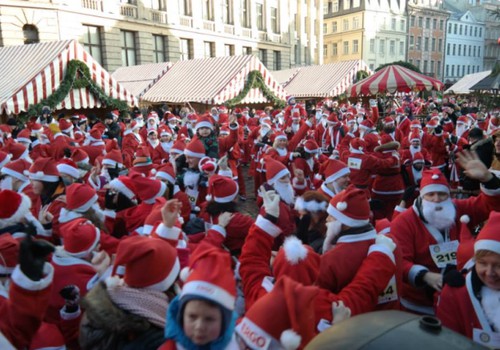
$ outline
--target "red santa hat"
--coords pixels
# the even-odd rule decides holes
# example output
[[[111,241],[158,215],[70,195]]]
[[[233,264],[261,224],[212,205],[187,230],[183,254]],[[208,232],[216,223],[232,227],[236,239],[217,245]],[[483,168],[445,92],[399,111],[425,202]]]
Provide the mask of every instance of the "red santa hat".
[[[385,117],[383,121],[385,126],[386,125],[394,124],[394,119],[393,119],[390,117]]]
[[[364,151],[364,150],[366,147],[366,143],[365,141],[361,139],[356,137],[357,138],[353,138],[350,142],[350,151],[353,152]]]
[[[230,134],[230,130],[228,126],[226,125],[225,125],[220,128],[219,135],[228,135]]]
[[[205,157],[206,150],[202,142],[198,139],[194,139],[186,145],[184,151],[184,155],[197,158],[201,158]]]
[[[296,99],[295,98],[295,97],[291,95],[290,95],[286,97],[287,104],[291,104],[291,101]]]
[[[120,148],[116,139],[106,139],[105,141],[105,145],[106,153],[108,153],[114,150],[120,150]]]
[[[333,182],[339,178],[346,175],[350,173],[349,169],[345,163],[341,161],[333,159],[328,159],[327,164],[324,171],[325,180],[324,182],[328,184]]]
[[[29,125],[30,128],[33,133],[42,133],[44,131],[43,126],[39,123],[31,123],[33,124]]]
[[[145,237],[146,236],[134,236],[122,241],[118,246],[114,268],[115,273],[119,266],[123,266],[125,270],[123,277],[124,281],[129,287],[136,288],[143,288],[163,292],[167,290],[173,285],[176,280],[180,270],[180,265],[176,249],[169,243],[161,239]]]
[[[173,166],[170,162],[168,162],[163,164],[155,171],[154,176],[158,179],[165,180],[169,182],[171,184],[175,184],[175,179],[176,175]]]
[[[416,152],[413,157],[412,163],[415,164],[421,163],[425,163],[425,160],[423,154],[420,152]]]
[[[390,233],[390,229],[391,223],[388,219],[384,218],[384,219],[377,220],[375,224],[375,229],[378,234],[385,235],[389,233]]]
[[[417,141],[421,141],[421,137],[420,133],[416,130],[413,130],[410,134],[410,142]]]
[[[30,140],[31,133],[29,129],[22,129],[18,134],[16,138],[17,141],[19,142],[30,143],[28,144],[32,143],[31,138]]]
[[[327,213],[343,224],[350,227],[360,227],[369,223],[370,211],[370,207],[364,191],[353,187],[348,187],[347,189],[334,196],[331,200],[327,209]]]
[[[51,158],[37,158],[30,168],[29,171],[29,178],[32,180],[42,181],[49,182],[59,182],[59,173],[55,161]]]
[[[111,150],[113,151],[107,153],[104,157],[103,162],[102,160],[102,165],[107,165],[113,168],[117,167],[120,168],[124,168],[122,152],[119,150]]]
[[[187,120],[192,123],[196,123],[198,119],[198,115],[194,113],[191,113],[187,115]]]
[[[0,152],[0,168],[4,166],[6,164],[11,160],[11,155],[5,152],[1,151]]]
[[[500,212],[492,211],[487,222],[480,232],[476,239],[474,246],[474,252],[476,253],[480,250],[487,250],[495,253],[500,255],[500,229],[499,231],[500,223]]]
[[[0,173],[11,176],[15,178],[24,182],[30,181],[27,176],[31,163],[23,159],[20,159],[15,161],[7,163],[0,169]]]
[[[422,197],[426,194],[432,192],[441,192],[450,193],[450,189],[447,180],[441,171],[437,169],[432,169],[430,170],[424,170],[422,174],[422,178],[420,184],[420,196]]]
[[[186,147],[186,143],[182,140],[179,139],[175,141],[171,149],[170,148],[170,153],[179,154],[183,154],[184,152]]]
[[[364,119],[359,126],[361,128],[366,130],[370,130],[374,128],[374,124],[372,120],[370,119]]]
[[[319,151],[319,147],[317,143],[313,140],[312,139],[308,139],[304,144],[304,151],[308,153],[313,154],[317,153]]]
[[[273,269],[274,275],[277,279],[283,276],[287,276],[304,285],[313,285],[317,279],[319,274],[320,257],[310,246],[304,245],[296,236],[290,236],[285,239],[282,247],[279,251],[273,263]]]
[[[72,256],[78,258],[82,258],[87,256],[98,246],[100,239],[100,230],[91,222],[83,218],[77,218],[67,223],[61,233],[63,241],[63,247],[66,252]]]
[[[153,128],[148,128],[147,130],[147,134],[149,135],[154,133],[154,134],[158,135],[158,130],[157,132],[156,128],[152,127]]]
[[[427,128],[429,128],[433,129],[437,127],[438,125],[438,121],[436,120],[430,120],[426,125]]]
[[[23,194],[18,193],[10,190],[0,190],[0,227],[7,227],[17,223],[23,219],[26,215],[30,213],[31,201],[29,197]]]
[[[143,202],[147,204],[153,204],[156,198],[161,196],[165,193],[166,189],[166,184],[159,180],[148,178],[139,173],[134,173],[132,176],[132,181],[134,182],[139,199]]]
[[[134,181],[130,178],[126,176],[119,176],[119,177],[112,180],[109,184],[110,188],[115,190],[121,193],[127,197],[132,200],[136,199],[136,187]]]
[[[212,173],[216,171],[217,167],[217,160],[214,158],[209,157],[205,156],[199,161],[198,166],[200,172]]]
[[[72,131],[74,127],[72,123],[66,119],[65,118],[61,118],[59,121],[58,126],[59,124],[59,129],[63,132],[68,133]]]
[[[98,129],[94,127],[90,131],[88,137],[90,141],[95,142],[102,141],[102,132]]]
[[[214,127],[210,117],[206,116],[201,116],[198,120],[195,126],[195,131],[199,130],[198,129],[203,127],[208,128],[212,131]]]
[[[84,151],[78,148],[77,148],[75,149],[74,149],[71,155],[71,157],[76,164],[81,163],[88,164],[90,159],[87,153]]]
[[[230,256],[227,252],[220,249],[207,243],[201,243],[197,248],[190,258],[189,269],[181,271],[181,276],[185,281],[180,297],[180,302],[185,304],[186,300],[199,299],[207,299],[223,307],[228,310],[234,310],[236,295],[236,285],[234,275],[231,266],[231,260]]]
[[[56,166],[59,173],[59,175],[68,175],[76,179],[80,179],[80,173],[77,164],[72,160],[68,158],[62,158]]]
[[[24,159],[29,155],[29,149],[20,143],[12,142],[6,147],[6,151],[12,155],[12,156],[11,160]]]
[[[469,120],[468,119],[466,116],[463,115],[458,118],[456,123],[459,124],[459,123],[468,125]]]
[[[460,243],[458,247],[456,256],[457,260],[457,270],[461,271],[464,267],[474,256],[474,251],[475,237],[472,233],[468,225],[470,222],[470,217],[467,215],[462,215],[460,218],[460,228],[459,239]]]
[[[235,329],[236,332],[249,348],[256,350],[273,349],[303,349],[314,337],[317,333],[314,312],[314,301],[319,291],[316,287],[305,286],[286,277],[278,279],[272,291],[262,297],[246,312],[245,316]]]
[[[239,189],[237,183],[231,179],[227,177],[219,175],[214,175],[210,177],[208,184],[208,190],[207,201],[214,201],[218,203],[227,203],[231,202],[235,199],[238,194]]]
[[[141,126],[137,123],[138,122],[134,120],[129,124],[128,129],[133,131],[141,128]]]
[[[11,274],[18,263],[19,250],[20,244],[18,240],[12,237],[12,235],[8,233],[5,233],[0,236],[0,275],[4,275]]]
[[[90,186],[85,184],[75,183],[66,188],[66,209],[73,211],[83,213],[90,209],[97,202],[98,198],[96,191]]]
[[[266,176],[266,181],[270,184],[272,185],[281,178],[287,175],[290,176],[290,173],[286,166],[282,163],[271,158],[266,158],[265,160]]]
[[[159,131],[160,137],[163,136],[172,136],[172,132],[171,129],[166,126],[162,125],[161,127],[160,125]]]
[[[282,139],[284,140],[288,140],[288,139],[285,133],[280,131],[281,132],[278,132],[274,134],[273,133],[274,141]]]

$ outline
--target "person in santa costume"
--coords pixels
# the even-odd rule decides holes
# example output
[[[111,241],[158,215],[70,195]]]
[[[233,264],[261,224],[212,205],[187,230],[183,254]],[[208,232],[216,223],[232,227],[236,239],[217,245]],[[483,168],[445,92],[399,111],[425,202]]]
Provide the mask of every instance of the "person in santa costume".
[[[468,152],[462,152],[458,159],[468,176],[479,180],[482,184],[482,192],[479,196],[461,200],[451,200],[450,195],[450,187],[444,175],[437,169],[424,171],[420,185],[420,195],[411,208],[398,215],[391,225],[391,231],[402,249],[403,259],[403,289],[401,295],[401,303],[403,307],[413,312],[429,314],[433,314],[433,296],[435,291],[441,291],[443,283],[441,273],[449,264],[456,265],[456,253],[459,242],[459,233],[463,224],[459,219],[464,213],[470,217],[471,228],[486,220],[490,211],[500,209],[500,180],[487,170],[483,163],[475,156]]]
[[[66,187],[76,182],[82,181],[80,180],[81,174],[75,162],[69,158],[62,158],[56,165],[59,175],[63,182]]]
[[[234,310],[236,298],[236,287],[234,275],[231,266],[231,260],[228,253],[203,241],[196,249],[190,259],[189,268],[181,273],[181,278],[185,281],[180,294],[170,304],[168,308],[165,333],[166,341],[159,349],[163,350],[188,349],[239,349],[234,334],[234,329],[237,316]]]
[[[154,149],[155,150],[151,153],[152,155],[153,163],[158,164],[162,164],[169,161],[170,151],[174,143],[172,131],[168,127],[164,126],[160,126],[159,130],[160,142]]]
[[[82,305],[85,310],[80,327],[80,345],[82,349],[157,349],[164,341],[163,330],[166,325],[165,317],[170,301],[174,295],[172,291],[174,283],[179,275],[180,265],[176,249],[166,242],[160,239],[140,236],[135,236],[122,241],[119,245],[114,266],[115,275],[107,278],[96,285],[83,299]]]
[[[320,168],[319,173],[323,180],[321,185],[317,191],[327,197],[328,201],[334,196],[339,193],[343,190],[349,185],[350,181],[350,171],[346,164],[339,160],[329,158],[321,164]]]
[[[207,201],[202,207],[199,217],[205,221],[205,225],[207,229],[218,224],[218,219],[219,215],[225,212],[233,213],[231,220],[225,228],[226,232],[224,246],[234,255],[239,256],[247,234],[254,221],[250,216],[240,213],[235,202],[238,195],[238,185],[234,180],[220,175],[214,175],[209,178]]]
[[[307,113],[305,109],[302,105],[297,103],[295,97],[293,96],[288,96],[287,99],[287,106],[284,110],[284,116],[286,125],[287,124],[289,124],[294,113],[296,113],[299,118],[307,118]]]
[[[495,211],[490,213],[488,221],[478,235],[474,244],[474,253],[475,263],[472,269],[465,277],[465,282],[444,286],[437,305],[436,314],[444,326],[472,339],[476,342],[488,348],[500,348],[500,237],[500,212]]]
[[[326,234],[326,222],[327,214],[326,209],[328,205],[329,198],[318,191],[307,191],[301,196],[297,197],[294,207],[298,214],[296,235],[302,242],[304,244],[311,246],[315,252],[320,253],[322,252],[323,241]]]
[[[84,143],[80,148],[85,151],[88,155],[90,159],[90,164],[95,164],[95,160],[100,156],[105,155],[105,144],[102,138],[102,133],[98,128],[94,128],[90,130],[90,131]]]
[[[379,238],[375,229],[370,223],[370,205],[363,191],[351,186],[332,198],[327,209],[329,215],[326,221],[327,231],[323,246],[323,251],[317,285],[334,293],[338,293],[350,283],[366,257],[371,245]],[[377,305],[373,305],[373,310],[390,309],[399,309],[399,292],[397,285],[398,276],[402,276],[400,272],[396,273],[381,292]]]
[[[220,154],[224,154],[230,150],[238,140],[238,124],[237,124],[234,116],[229,121],[230,136],[221,138],[215,133],[213,121],[209,116],[201,116],[196,123],[195,130],[196,136],[192,139],[198,139],[204,146],[206,155],[212,158],[219,158]]]
[[[142,144],[144,144],[144,141],[142,137],[139,132],[142,126],[134,120],[128,126],[124,133],[122,144],[122,150],[126,166],[131,168],[133,159],[138,147]]]

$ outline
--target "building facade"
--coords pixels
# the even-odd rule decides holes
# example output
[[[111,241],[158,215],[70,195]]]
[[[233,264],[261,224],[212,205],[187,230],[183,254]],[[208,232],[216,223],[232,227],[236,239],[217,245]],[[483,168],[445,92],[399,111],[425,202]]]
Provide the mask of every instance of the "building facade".
[[[452,12],[447,24],[446,44],[445,55],[445,69],[443,81],[446,83],[454,83],[465,75],[483,71],[485,24],[477,21],[470,11],[462,12],[445,2],[445,7]]]
[[[328,63],[347,60],[360,59],[364,60],[372,70],[383,64],[405,59],[406,43],[406,33],[407,27],[405,13],[406,1],[388,0],[330,0],[325,2],[323,30],[324,38],[323,48],[324,62]]]
[[[444,9],[441,2],[430,0],[410,0],[408,3],[408,36],[407,59],[408,62],[418,67],[423,74],[439,79],[443,79],[445,56],[444,52],[446,36],[446,24],[449,17],[450,13]]]
[[[26,43],[70,39],[78,39],[93,56],[107,71],[113,71],[122,66],[229,55],[256,54],[269,69],[278,70],[308,64],[321,64],[323,59],[322,48],[322,0],[123,0],[119,1],[99,0],[0,0],[0,46],[15,45]]]

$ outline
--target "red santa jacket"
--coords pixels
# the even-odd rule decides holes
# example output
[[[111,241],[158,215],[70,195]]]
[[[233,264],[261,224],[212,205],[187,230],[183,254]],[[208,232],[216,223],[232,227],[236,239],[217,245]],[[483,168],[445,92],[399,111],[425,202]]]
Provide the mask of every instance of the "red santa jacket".
[[[426,294],[425,289],[415,287],[415,278],[420,271],[427,270],[431,272],[440,273],[440,269],[433,260],[430,251],[432,245],[448,242],[458,241],[461,228],[464,223],[460,222],[460,216],[467,214],[471,219],[469,227],[473,227],[487,219],[490,211],[499,209],[500,199],[499,195],[491,196],[482,193],[478,196],[462,200],[453,200],[456,210],[455,225],[450,228],[448,234],[444,236],[435,228],[425,223],[420,219],[416,205],[399,214],[391,223],[391,231],[402,250],[403,264],[403,289],[401,295],[401,304],[407,308],[420,312],[432,313],[433,297]]]
[[[152,156],[152,160],[154,164],[162,164],[168,162],[170,155],[165,146],[162,142],[152,151],[154,152],[150,153]]]
[[[98,141],[86,146],[81,146],[80,148],[88,154],[89,158],[89,162],[91,165],[95,165],[95,162],[97,158],[105,154],[105,145],[103,141]]]
[[[401,195],[404,193],[405,186],[401,175],[401,171],[400,167],[399,162],[394,165],[378,171],[373,182],[372,187],[372,192],[378,195],[388,196]],[[391,153],[393,151],[387,151],[383,152],[377,152],[374,154],[382,159],[390,159],[393,157]]]
[[[402,116],[400,120],[397,125],[397,129],[400,130],[403,136],[408,136],[410,132],[410,127],[411,123],[409,119],[405,116]]]
[[[21,186],[20,191],[21,192],[30,198],[31,202],[31,206],[30,210],[34,217],[37,218],[41,208],[41,199],[39,195],[34,194],[32,186],[30,182],[27,182]]]

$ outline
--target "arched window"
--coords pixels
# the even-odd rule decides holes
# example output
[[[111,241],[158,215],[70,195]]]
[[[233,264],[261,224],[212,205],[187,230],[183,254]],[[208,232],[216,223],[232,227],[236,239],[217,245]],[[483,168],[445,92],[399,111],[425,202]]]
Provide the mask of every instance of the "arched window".
[[[39,42],[39,34],[38,30],[36,26],[31,24],[26,24],[23,26],[24,44],[40,43]]]

